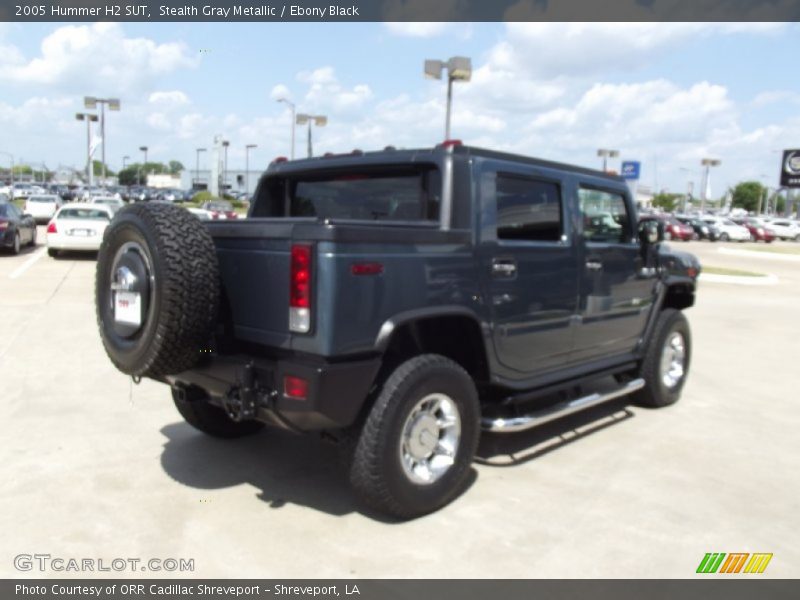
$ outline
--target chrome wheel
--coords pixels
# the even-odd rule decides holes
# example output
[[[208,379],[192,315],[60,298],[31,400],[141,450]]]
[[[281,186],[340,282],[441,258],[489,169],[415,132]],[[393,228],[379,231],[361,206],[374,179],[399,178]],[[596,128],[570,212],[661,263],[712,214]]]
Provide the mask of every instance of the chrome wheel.
[[[447,394],[435,393],[426,396],[416,404],[409,414],[403,426],[400,443],[400,457],[405,475],[414,483],[426,485],[434,483],[442,477],[454,463],[461,436],[461,419],[455,402]]]
[[[660,365],[660,373],[663,384],[669,389],[673,389],[680,383],[684,376],[685,372],[686,350],[685,341],[682,334],[678,332],[672,332],[668,337],[662,353]]]

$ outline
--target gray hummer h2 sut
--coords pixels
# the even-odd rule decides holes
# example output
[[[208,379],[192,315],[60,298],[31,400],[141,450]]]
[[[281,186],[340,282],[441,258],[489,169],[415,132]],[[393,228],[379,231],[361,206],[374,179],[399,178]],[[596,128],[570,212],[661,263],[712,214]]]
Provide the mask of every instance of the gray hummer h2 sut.
[[[693,256],[666,248],[656,223],[637,224],[636,211],[624,180],[592,170],[446,143],[432,149],[361,152],[288,162],[277,158],[263,175],[246,219],[203,223],[184,208],[162,203],[136,203],[121,209],[107,230],[97,264],[96,301],[99,329],[107,354],[119,370],[136,378],[147,377],[169,384],[177,409],[189,424],[210,435],[229,439],[255,433],[266,424],[299,432],[321,432],[344,443],[352,487],[365,505],[405,519],[435,510],[452,500],[466,486],[481,430],[512,433],[628,393],[642,406],[659,407],[677,402],[686,379],[691,351],[689,326],[682,311],[693,305],[699,265]],[[612,391],[591,392],[591,381],[617,379]]]

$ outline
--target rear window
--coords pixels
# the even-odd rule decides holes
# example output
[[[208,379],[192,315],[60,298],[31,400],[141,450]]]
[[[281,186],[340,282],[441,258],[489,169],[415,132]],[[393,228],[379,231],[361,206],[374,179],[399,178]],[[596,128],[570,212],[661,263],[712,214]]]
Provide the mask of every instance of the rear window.
[[[28,198],[29,203],[30,202],[53,203],[57,201],[57,198],[54,196],[32,196]]]
[[[63,219],[78,219],[101,220],[110,220],[110,216],[106,211],[97,209],[67,208],[69,209],[64,209],[59,213],[58,218]]]
[[[321,219],[392,221],[438,220],[441,186],[439,174],[436,169],[415,167],[385,168],[378,169],[331,171],[265,178],[259,187],[251,217],[309,217]]]

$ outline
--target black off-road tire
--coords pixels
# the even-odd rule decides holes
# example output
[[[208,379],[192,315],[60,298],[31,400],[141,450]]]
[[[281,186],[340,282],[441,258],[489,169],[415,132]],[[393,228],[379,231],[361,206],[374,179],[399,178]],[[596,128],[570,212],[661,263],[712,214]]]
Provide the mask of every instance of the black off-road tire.
[[[674,404],[679,399],[688,374],[691,356],[691,336],[688,322],[682,312],[674,309],[667,308],[661,311],[657,319],[653,333],[638,375],[645,380],[645,387],[633,394],[632,398],[638,405],[653,408],[658,408]],[[674,387],[669,387],[664,383],[660,365],[663,353],[667,350],[668,342],[673,332],[680,333],[684,340],[685,355],[683,375]]]
[[[214,243],[209,232],[200,220],[183,208],[169,204],[153,203],[136,203],[121,208],[105,232],[97,262],[95,292],[97,318],[102,341],[109,358],[120,371],[135,376],[160,377],[185,371],[195,365],[210,339],[216,319],[220,295],[219,272]],[[125,244],[135,246],[149,270],[146,307],[143,311],[141,326],[135,334],[126,336],[115,330],[113,296],[110,286],[113,276],[115,256]]]
[[[357,442],[350,467],[350,482],[358,497],[372,509],[402,519],[413,518],[433,511],[447,504],[460,494],[468,480],[472,462],[480,436],[480,407],[474,382],[462,367],[448,358],[439,355],[425,354],[413,358],[403,363],[389,376],[366,419]],[[427,484],[416,483],[406,474],[402,465],[400,447],[403,427],[411,412],[420,400],[432,393],[446,393],[456,406],[460,417],[461,432],[453,463],[438,480]]]
[[[230,419],[223,409],[210,403],[204,391],[198,388],[189,388],[180,393],[173,388],[172,392],[173,400],[178,411],[187,423],[204,433],[217,438],[230,439],[252,435],[261,431],[264,427],[263,423],[256,421],[246,421],[236,422]]]

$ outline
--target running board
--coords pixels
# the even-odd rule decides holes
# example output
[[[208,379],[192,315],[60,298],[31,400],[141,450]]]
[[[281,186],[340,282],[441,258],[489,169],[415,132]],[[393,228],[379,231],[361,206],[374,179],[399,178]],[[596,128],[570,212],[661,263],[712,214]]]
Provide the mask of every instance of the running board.
[[[632,393],[643,388],[645,383],[644,379],[638,378],[615,390],[604,394],[595,393],[572,400],[553,405],[527,415],[509,418],[487,417],[482,418],[481,422],[483,431],[509,433],[523,431],[557,419],[586,409]]]

